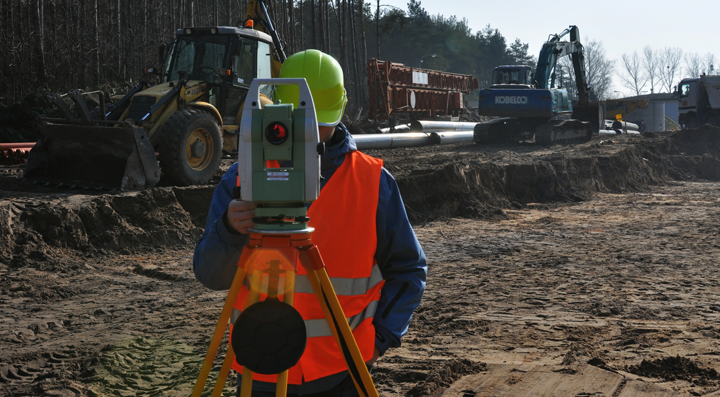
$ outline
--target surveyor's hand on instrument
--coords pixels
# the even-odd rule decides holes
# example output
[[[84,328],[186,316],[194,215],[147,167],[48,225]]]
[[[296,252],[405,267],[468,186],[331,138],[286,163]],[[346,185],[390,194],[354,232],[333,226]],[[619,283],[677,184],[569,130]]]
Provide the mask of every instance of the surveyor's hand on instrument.
[[[226,225],[230,226],[236,231],[243,234],[248,234],[248,228],[252,228],[254,225],[253,218],[255,215],[256,204],[254,202],[237,200],[235,199],[229,203],[227,213],[226,211],[227,221]]]

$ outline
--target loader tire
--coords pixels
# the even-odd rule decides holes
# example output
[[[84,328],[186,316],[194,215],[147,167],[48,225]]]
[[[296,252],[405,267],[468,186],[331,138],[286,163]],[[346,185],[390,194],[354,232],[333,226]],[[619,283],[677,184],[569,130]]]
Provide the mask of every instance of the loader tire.
[[[183,109],[172,115],[163,126],[158,144],[159,162],[162,174],[162,184],[179,186],[202,185],[209,183],[217,170],[221,159],[222,151],[222,139],[220,128],[213,117],[209,113],[195,109]]]

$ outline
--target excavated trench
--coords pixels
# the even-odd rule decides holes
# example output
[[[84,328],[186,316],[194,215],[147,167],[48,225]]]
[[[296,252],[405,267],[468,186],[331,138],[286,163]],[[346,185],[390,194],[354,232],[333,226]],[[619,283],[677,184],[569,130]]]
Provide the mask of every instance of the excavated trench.
[[[383,159],[397,180],[411,221],[416,224],[446,217],[465,217],[491,220],[506,218],[505,210],[528,206],[588,200],[594,192],[621,193],[640,190],[673,180],[720,180],[720,129],[707,126],[701,129],[645,136],[620,136],[609,139],[596,139],[587,144],[548,147],[459,145],[369,152]],[[213,190],[213,186],[184,188],[162,187],[139,192],[115,194],[78,194],[74,192],[28,187],[19,181],[21,172],[0,173],[0,187],[4,191],[0,199],[0,262],[14,267],[76,252],[88,257],[110,253],[129,254],[158,249],[188,249],[201,234]]]

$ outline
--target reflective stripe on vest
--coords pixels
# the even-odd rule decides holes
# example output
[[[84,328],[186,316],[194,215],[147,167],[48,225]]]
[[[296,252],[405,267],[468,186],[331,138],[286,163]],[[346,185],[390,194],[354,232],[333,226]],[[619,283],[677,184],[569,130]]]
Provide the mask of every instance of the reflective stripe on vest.
[[[336,295],[363,295],[383,280],[379,267],[376,263],[373,267],[371,276],[366,278],[358,278],[354,279],[348,278],[331,277],[330,280]],[[310,281],[306,275],[296,275],[295,284],[295,293],[305,293],[314,294]],[[241,313],[241,310],[235,308],[232,313],[230,321],[233,325]],[[267,293],[267,286],[268,278],[264,278],[261,290],[262,293]],[[285,288],[284,282],[285,278],[281,277],[278,289],[281,291]],[[350,319],[359,318],[360,314],[347,319],[353,329]],[[314,320],[306,320],[306,328],[310,329],[307,323]],[[371,316],[375,314],[374,309]],[[322,337],[327,335],[318,335]],[[368,317],[362,317],[363,319]]]
[[[375,332],[372,320],[377,310],[381,289],[384,283],[378,266],[375,262],[377,243],[376,221],[382,161],[356,151],[347,154],[343,163],[328,181],[308,211],[309,226],[316,228],[311,240],[317,245],[334,289],[339,299],[365,361],[369,360],[373,355]],[[298,261],[294,294],[294,305],[303,317],[309,335],[305,351],[299,362],[289,370],[288,383],[294,384],[317,379],[347,370],[343,356],[338,348],[304,269]],[[246,279],[235,302],[231,322],[231,328],[244,307],[249,285]],[[253,379],[268,382],[275,382],[278,376],[253,374]],[[243,368],[235,362],[232,368],[241,373]],[[261,292],[268,290],[262,287]]]
[[[308,338],[313,337],[318,337],[333,336],[332,331],[326,319],[307,320],[304,321]],[[366,319],[374,317],[379,303],[378,301],[374,301],[369,304],[364,311],[354,316],[347,319],[351,329],[353,330],[363,322]],[[237,309],[233,309],[230,322],[234,324],[234,323],[240,315],[241,311]]]

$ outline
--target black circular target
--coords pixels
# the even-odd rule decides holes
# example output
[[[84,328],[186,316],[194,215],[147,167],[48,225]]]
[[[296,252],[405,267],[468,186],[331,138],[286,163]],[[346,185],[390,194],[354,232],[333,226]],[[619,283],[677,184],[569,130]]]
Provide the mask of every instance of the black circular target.
[[[290,305],[274,299],[270,299],[254,304],[244,310],[234,324],[232,335],[232,346],[235,353],[237,363],[258,374],[278,374],[292,367],[298,362],[304,351],[306,344],[306,331],[304,322],[298,311]]]

